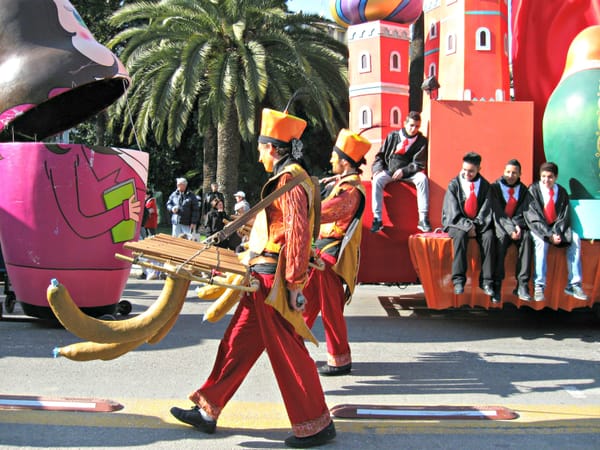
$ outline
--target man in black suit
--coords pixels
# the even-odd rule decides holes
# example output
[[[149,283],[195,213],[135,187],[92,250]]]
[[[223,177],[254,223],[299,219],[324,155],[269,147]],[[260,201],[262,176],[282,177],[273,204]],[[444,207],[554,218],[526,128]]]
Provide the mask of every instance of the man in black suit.
[[[514,292],[522,301],[530,301],[531,297],[528,286],[531,272],[532,243],[529,231],[524,217],[524,213],[528,206],[528,188],[520,181],[521,171],[521,166],[518,160],[512,159],[506,163],[503,175],[490,186],[490,197],[496,236],[496,259],[494,281],[494,293],[493,302],[499,303],[501,299],[501,286],[505,277],[504,262],[507,249],[512,243],[518,247],[518,256],[515,273],[518,284]]]

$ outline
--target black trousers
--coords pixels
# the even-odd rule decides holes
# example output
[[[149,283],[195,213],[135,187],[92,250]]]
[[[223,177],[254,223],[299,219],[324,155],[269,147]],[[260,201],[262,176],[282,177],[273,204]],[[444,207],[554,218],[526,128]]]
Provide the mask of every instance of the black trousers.
[[[494,278],[498,283],[505,279],[505,256],[507,251],[511,244],[517,245],[518,250],[518,254],[515,271],[515,277],[519,284],[528,284],[531,275],[532,253],[533,244],[529,230],[523,230],[521,239],[514,241],[507,235],[497,239],[495,273]]]
[[[481,269],[479,283],[480,287],[484,284],[489,284],[493,283],[494,277],[494,273],[496,242],[495,234],[493,228],[481,233],[477,233],[475,238],[479,246],[481,258]],[[453,284],[459,283],[464,285],[466,280],[467,258],[468,238],[468,233],[451,227],[448,232],[453,241],[454,256],[452,266],[452,278]]]

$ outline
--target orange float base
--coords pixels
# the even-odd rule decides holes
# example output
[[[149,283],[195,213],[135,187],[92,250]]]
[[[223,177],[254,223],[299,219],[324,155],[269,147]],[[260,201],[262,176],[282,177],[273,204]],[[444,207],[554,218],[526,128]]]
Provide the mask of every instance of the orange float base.
[[[468,245],[466,282],[464,294],[454,295],[451,277],[451,269],[453,254],[452,241],[446,233],[422,233],[411,235],[408,241],[411,259],[422,284],[428,308],[435,309],[445,309],[465,306],[489,308],[501,307],[501,305],[491,304],[489,296],[485,295],[479,287],[480,262],[479,249],[475,240],[471,239]],[[547,285],[545,291],[545,300],[540,302],[521,300],[512,293],[516,286],[515,273],[517,251],[515,245],[509,248],[505,261],[505,271],[506,275],[502,288],[502,303],[511,303],[518,307],[526,306],[536,310],[547,309],[571,311],[576,308],[591,307],[600,300],[600,245],[592,241],[582,240],[582,250],[583,288],[590,298],[586,301],[577,300],[563,293],[567,282],[566,249],[551,247],[548,254],[547,275]],[[533,295],[533,288],[530,282],[530,291]]]

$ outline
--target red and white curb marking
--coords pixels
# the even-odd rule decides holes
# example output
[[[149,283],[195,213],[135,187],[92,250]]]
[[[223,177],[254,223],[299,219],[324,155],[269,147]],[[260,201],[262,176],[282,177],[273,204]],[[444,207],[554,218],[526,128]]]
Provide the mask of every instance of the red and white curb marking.
[[[55,398],[32,396],[6,395],[0,395],[0,409],[17,409],[40,410],[67,411],[107,412],[117,411],[123,409],[123,405],[113,401],[104,399],[84,398]]]
[[[345,404],[343,405],[337,405],[331,408],[331,413],[336,417],[342,418],[373,419],[438,420],[442,419],[467,420],[511,420],[518,417],[517,413],[504,407],[492,406],[410,406],[361,405]]]

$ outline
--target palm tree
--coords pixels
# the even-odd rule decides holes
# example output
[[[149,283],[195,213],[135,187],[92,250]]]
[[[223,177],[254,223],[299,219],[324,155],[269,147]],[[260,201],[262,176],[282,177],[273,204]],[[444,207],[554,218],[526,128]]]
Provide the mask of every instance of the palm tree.
[[[311,123],[326,128],[332,137],[337,130],[336,120],[346,117],[343,107],[347,94],[347,47],[316,27],[323,20],[316,15],[287,14],[284,2],[275,0],[163,0],[158,2],[139,2],[125,5],[112,16],[112,23],[124,29],[111,40],[109,46],[117,48],[132,77],[132,87],[128,96],[116,106],[117,117],[123,117],[127,105],[134,119],[133,127],[122,119],[121,138],[132,139],[134,127],[142,144],[150,132],[159,141],[172,147],[178,145],[194,110],[198,113],[198,134],[209,135],[216,129],[217,143],[216,181],[222,186],[227,201],[231,201],[233,192],[237,189],[239,156],[242,140],[251,141],[256,134],[257,118],[263,105],[282,109],[297,88],[302,87],[307,94],[300,101],[303,112]],[[204,187],[212,181],[205,176]]]

